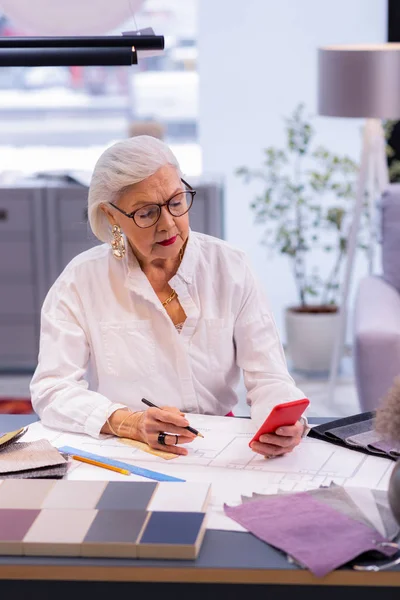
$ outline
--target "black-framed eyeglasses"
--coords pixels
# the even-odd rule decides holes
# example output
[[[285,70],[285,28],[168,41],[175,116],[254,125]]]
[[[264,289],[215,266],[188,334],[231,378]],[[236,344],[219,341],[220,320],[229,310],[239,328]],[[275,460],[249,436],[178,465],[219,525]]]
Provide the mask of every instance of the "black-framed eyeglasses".
[[[185,181],[181,179],[182,182],[188,189],[177,193],[168,200],[161,204],[153,203],[147,204],[130,213],[127,213],[114,204],[110,202],[111,206],[112,206],[127,217],[133,219],[136,225],[141,228],[148,228],[156,224],[161,215],[161,210],[163,206],[166,206],[170,214],[176,217],[180,217],[187,213],[191,208],[196,191]]]

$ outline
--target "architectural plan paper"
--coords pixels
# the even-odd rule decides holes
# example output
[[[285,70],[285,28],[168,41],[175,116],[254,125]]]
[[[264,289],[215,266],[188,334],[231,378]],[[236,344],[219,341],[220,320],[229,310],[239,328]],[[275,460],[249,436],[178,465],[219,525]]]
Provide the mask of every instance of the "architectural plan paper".
[[[106,436],[96,439],[84,435],[54,431],[44,427],[39,423],[32,424],[24,437],[24,441],[46,438],[57,447],[68,445],[90,452],[129,462],[190,481],[195,481],[212,484],[212,493],[207,528],[241,531],[241,527],[223,513],[223,504],[235,505],[241,503],[241,495],[251,496],[253,492],[265,494],[277,493],[279,489],[290,491],[304,491],[334,482],[339,485],[386,490],[394,464],[392,460],[364,454],[311,438],[305,438],[291,454],[273,459],[266,459],[254,453],[248,446],[256,428],[250,419],[189,415],[190,424],[204,434],[204,439],[198,438],[188,445],[189,455],[173,461],[167,461],[123,444],[115,437]],[[68,479],[111,480],[143,480],[135,476],[128,477],[82,463],[67,475]]]

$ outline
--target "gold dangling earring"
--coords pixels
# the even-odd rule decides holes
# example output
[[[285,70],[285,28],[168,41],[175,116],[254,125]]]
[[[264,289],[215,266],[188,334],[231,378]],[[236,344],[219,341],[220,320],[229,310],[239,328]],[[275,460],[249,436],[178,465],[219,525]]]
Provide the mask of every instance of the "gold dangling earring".
[[[112,230],[112,234],[113,238],[111,242],[112,252],[114,257],[118,259],[122,259],[126,252],[126,250],[123,237],[122,238],[121,228],[117,225],[113,225]]]

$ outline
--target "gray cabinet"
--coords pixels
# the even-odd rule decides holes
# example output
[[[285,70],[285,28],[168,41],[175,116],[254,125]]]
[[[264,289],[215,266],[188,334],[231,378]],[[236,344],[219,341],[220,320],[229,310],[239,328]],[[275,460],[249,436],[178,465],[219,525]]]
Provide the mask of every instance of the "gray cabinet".
[[[72,183],[34,180],[11,187],[0,187],[0,371],[33,370],[36,364],[39,344],[40,310],[47,291],[61,272],[74,256],[100,243],[92,234],[87,219],[87,187]],[[222,186],[212,181],[190,179],[190,183],[198,191],[190,214],[190,223],[193,230],[223,238],[223,207]]]
[[[223,239],[224,237],[224,221],[223,208],[224,204],[223,197],[223,186],[215,181],[202,179],[190,179],[190,183],[197,192],[194,201],[193,205],[190,210],[190,225],[192,230],[204,233]]]
[[[40,185],[33,185],[0,188],[0,370],[7,370],[15,368],[30,368],[37,353],[39,330],[39,320],[40,308],[48,288],[48,283],[45,259],[46,234],[44,226],[44,204],[43,191]]]
[[[44,189],[47,211],[47,220],[49,231],[49,246],[51,250],[49,254],[49,275],[48,288],[52,284],[68,263],[77,255],[100,243],[92,233],[87,218],[87,202],[88,188],[76,184],[60,185],[55,184]]]

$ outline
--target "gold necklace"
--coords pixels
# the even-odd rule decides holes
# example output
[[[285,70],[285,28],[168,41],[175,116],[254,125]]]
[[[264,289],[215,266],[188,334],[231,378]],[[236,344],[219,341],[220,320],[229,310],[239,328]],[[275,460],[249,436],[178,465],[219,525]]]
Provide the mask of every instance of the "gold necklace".
[[[176,297],[177,297],[177,294],[175,290],[172,290],[172,292],[165,301],[162,302],[162,306],[165,307]]]
[[[166,300],[162,302],[162,306],[165,307],[173,300],[178,296],[175,290],[172,290],[171,294],[168,296]],[[183,258],[184,248],[186,244],[185,242],[184,246],[182,246],[179,252],[179,266]]]

